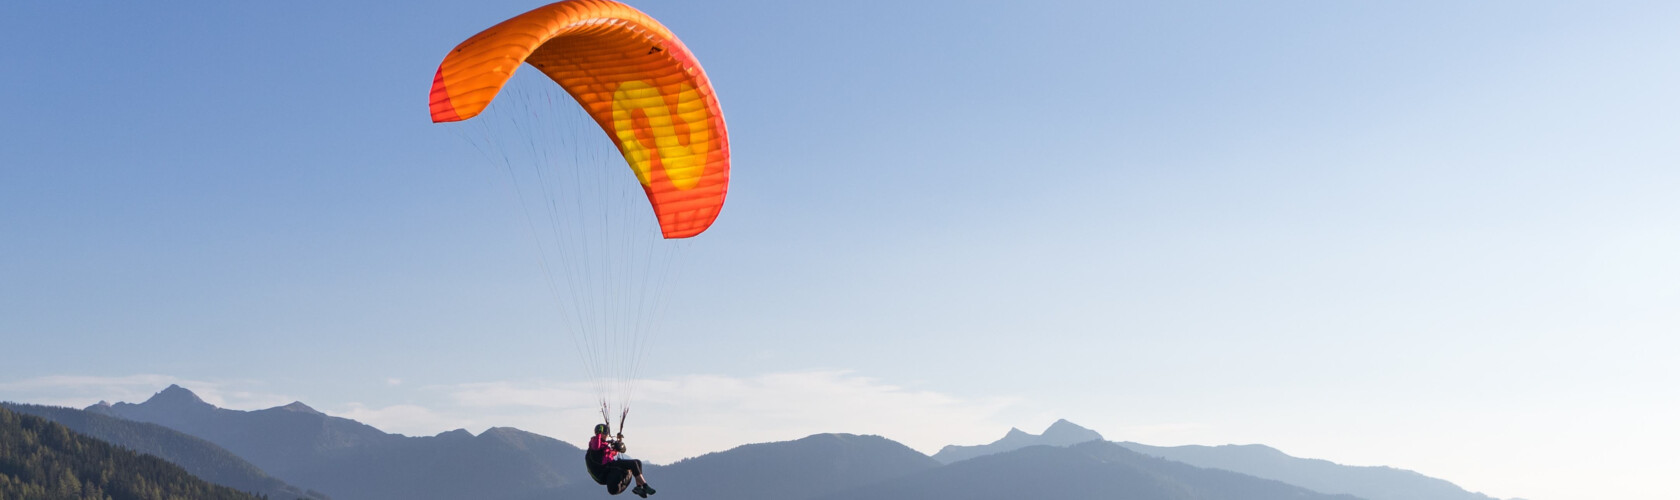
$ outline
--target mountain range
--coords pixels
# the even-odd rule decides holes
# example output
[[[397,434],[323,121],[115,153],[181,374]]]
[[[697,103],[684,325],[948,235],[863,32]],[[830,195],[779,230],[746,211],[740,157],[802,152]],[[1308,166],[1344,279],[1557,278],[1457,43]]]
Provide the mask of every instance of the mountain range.
[[[1406,470],[1387,467],[1346,466],[1323,460],[1297,458],[1263,445],[1186,446],[1162,447],[1130,442],[1113,443],[1139,453],[1204,468],[1226,470],[1301,486],[1317,492],[1351,495],[1368,500],[1494,500],[1489,496],[1467,491],[1447,481]],[[932,457],[943,463],[949,464],[976,457],[1003,453],[1032,446],[1066,447],[1103,439],[1099,433],[1060,419],[1038,436],[1012,428],[1003,438],[991,443],[975,446],[947,446]]]
[[[962,498],[1126,498],[1144,500],[1296,499],[1301,500],[1491,499],[1413,472],[1383,467],[1347,467],[1323,461],[1295,458],[1264,446],[1162,447],[1105,441],[1100,434],[1063,420],[1035,436],[1014,428],[997,442],[975,446],[949,446],[930,457],[884,437],[843,434],[820,434],[785,442],[750,444],[665,465],[648,465],[646,474],[662,499],[811,500]],[[420,438],[391,434],[352,420],[326,415],[298,402],[265,410],[245,411],[216,408],[182,387],[172,386],[142,403],[97,404],[80,411],[64,409],[57,418],[74,419],[65,411],[152,424],[198,438],[243,460],[293,491],[341,500],[408,499],[497,499],[520,500],[598,497],[605,494],[581,468],[582,450],[571,444],[512,428],[493,428],[476,436],[462,429]]]
[[[1065,500],[1131,499],[1262,500],[1358,500],[1355,496],[1322,494],[1297,486],[1220,469],[1209,469],[1140,454],[1110,442],[1094,440],[1066,447],[1036,445],[957,462],[917,476],[900,478],[827,496],[822,500],[856,500],[934,498],[959,498],[981,500],[1007,500],[1033,498]]]
[[[1004,437],[992,443],[973,446],[947,445],[932,457],[943,465],[976,457],[1007,452],[1026,447],[1039,445],[1064,447],[1089,441],[1104,439],[1099,433],[1079,426],[1064,419],[1056,421],[1041,434],[1033,435],[1012,427]]]
[[[1120,446],[1145,454],[1203,467],[1229,470],[1303,486],[1317,491],[1348,493],[1370,500],[1495,500],[1486,495],[1467,491],[1447,481],[1407,470],[1388,467],[1346,466],[1323,460],[1297,458],[1263,445],[1242,445],[1158,447],[1123,441]]]
[[[586,477],[579,466],[583,450],[561,441],[512,428],[492,428],[476,436],[462,429],[421,438],[390,434],[353,420],[329,416],[298,402],[265,410],[245,411],[216,408],[186,389],[173,385],[141,404],[92,405],[86,411],[142,422],[154,423],[208,440],[244,458],[275,477],[325,493],[339,500],[382,498],[441,499],[484,498],[484,492],[495,491],[504,497],[520,497],[557,488]]]

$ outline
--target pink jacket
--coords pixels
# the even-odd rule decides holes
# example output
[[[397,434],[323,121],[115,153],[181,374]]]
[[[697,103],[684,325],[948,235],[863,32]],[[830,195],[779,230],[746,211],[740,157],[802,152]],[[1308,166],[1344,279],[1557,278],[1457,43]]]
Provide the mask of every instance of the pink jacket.
[[[603,459],[601,463],[606,464],[616,460],[617,453],[606,439],[603,439],[601,435],[597,435],[592,437],[589,443],[589,451],[594,451],[598,450],[602,451]]]

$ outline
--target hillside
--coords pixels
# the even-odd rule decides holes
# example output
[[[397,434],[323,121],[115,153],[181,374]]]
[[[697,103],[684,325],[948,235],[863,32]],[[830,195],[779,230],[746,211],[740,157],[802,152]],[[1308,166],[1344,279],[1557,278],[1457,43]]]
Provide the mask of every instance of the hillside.
[[[677,462],[659,469],[656,476],[650,476],[657,486],[683,492],[685,498],[756,500],[815,498],[827,494],[931,470],[940,466],[934,460],[901,444],[881,437],[846,434],[819,434],[792,441],[746,445]]]
[[[42,417],[67,427],[80,434],[138,452],[158,457],[180,466],[189,473],[210,482],[243,491],[255,492],[273,498],[307,498],[317,500],[327,500],[326,496],[317,492],[303,490],[272,477],[238,456],[210,442],[159,425],[132,421],[70,408],[8,403],[0,403],[4,407],[20,413]]]
[[[159,458],[119,447],[73,432],[67,427],[39,417],[0,408],[0,498],[11,500],[58,499],[96,499],[115,498],[149,500],[191,499],[198,500],[245,500],[263,498],[226,487],[209,483],[193,476],[180,467]]]

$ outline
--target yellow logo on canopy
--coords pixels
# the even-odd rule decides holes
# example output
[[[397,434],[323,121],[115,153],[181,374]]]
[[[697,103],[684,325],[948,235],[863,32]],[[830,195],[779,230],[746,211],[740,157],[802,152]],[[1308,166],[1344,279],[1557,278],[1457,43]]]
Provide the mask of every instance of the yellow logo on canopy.
[[[711,122],[705,99],[689,84],[681,84],[674,103],[657,87],[644,81],[620,83],[613,95],[613,120],[616,135],[624,156],[643,186],[651,186],[653,154],[656,149],[664,172],[675,188],[686,190],[697,185],[704,171],[712,139]],[[640,111],[645,122],[637,123],[635,111]]]

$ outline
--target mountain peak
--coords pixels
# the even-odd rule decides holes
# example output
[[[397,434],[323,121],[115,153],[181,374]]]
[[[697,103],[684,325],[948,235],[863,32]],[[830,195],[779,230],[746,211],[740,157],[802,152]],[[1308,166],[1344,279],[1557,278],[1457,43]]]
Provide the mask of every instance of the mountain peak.
[[[1030,445],[1038,441],[1038,436],[1024,432],[1017,428],[1012,427],[1005,436],[992,444],[1001,444],[1005,446],[1016,448]]]
[[[941,449],[933,458],[946,464],[980,456],[996,454],[1036,445],[1044,445],[1065,447],[1104,438],[1098,433],[1062,419],[1053,423],[1041,435],[1030,434],[1013,427],[1000,439],[989,444],[973,446],[950,445]]]
[[[180,408],[214,407],[201,399],[193,392],[178,385],[172,384],[162,391],[154,395],[142,404],[149,406]]]
[[[1041,440],[1046,444],[1057,446],[1065,446],[1095,440],[1102,440],[1100,433],[1083,427],[1061,418],[1050,426],[1041,435]]]
[[[278,409],[295,412],[311,414],[324,415],[324,414],[299,401],[295,401],[291,403],[277,408]]]
[[[491,427],[480,433],[477,437],[481,439],[500,439],[506,441],[517,441],[526,440],[534,438],[541,438],[542,436],[512,427]]]
[[[457,429],[440,433],[435,436],[436,438],[451,439],[469,439],[474,437],[470,432],[463,428],[459,428]]]

